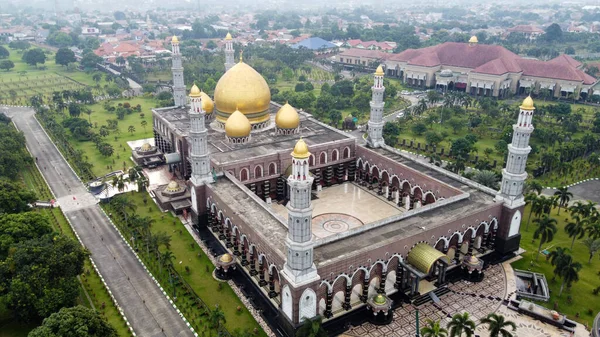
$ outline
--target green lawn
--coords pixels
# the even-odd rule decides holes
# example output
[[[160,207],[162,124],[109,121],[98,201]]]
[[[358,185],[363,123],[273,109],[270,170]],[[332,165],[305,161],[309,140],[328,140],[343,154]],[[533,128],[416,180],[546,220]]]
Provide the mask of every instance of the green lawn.
[[[136,205],[138,210],[143,210],[144,216],[151,217],[154,221],[151,227],[152,233],[165,232],[172,237],[170,250],[175,256],[173,263],[176,269],[190,285],[201,299],[213,310],[217,304],[222,309],[226,317],[226,328],[231,332],[241,329],[251,331],[256,327],[260,332],[257,336],[267,336],[262,330],[234,292],[226,283],[217,282],[212,276],[214,266],[196,243],[180,221],[169,213],[161,213],[157,206],[152,202],[146,193],[131,193],[126,196]],[[150,258],[146,255],[144,246],[140,245],[139,250],[147,265],[160,280],[165,290],[173,292],[164,269],[163,274],[159,276],[159,269],[154,256]],[[199,316],[196,309],[186,307],[185,299],[180,295],[177,301],[179,307],[196,328],[200,326],[206,326],[205,317]],[[147,204],[144,203],[144,198],[149,198]],[[236,311],[238,306],[242,308],[241,312]],[[205,331],[212,336],[214,331]],[[189,274],[185,271],[187,266],[190,270]],[[186,310],[193,310],[190,315]],[[203,329],[197,329],[198,334]],[[218,289],[221,283],[222,288]]]
[[[145,117],[141,117],[139,112],[133,112],[129,115],[125,115],[124,119],[118,121],[119,133],[111,132],[104,140],[113,146],[114,150],[114,154],[110,157],[103,157],[96,148],[94,143],[90,141],[80,141],[72,139],[71,144],[75,148],[83,151],[87,157],[89,162],[93,164],[92,172],[99,177],[111,171],[110,166],[115,170],[125,167],[130,167],[134,164],[130,161],[131,151],[127,144],[127,141],[149,138],[153,138],[151,108],[155,107],[155,102],[152,98],[137,97],[130,99],[121,99],[110,101],[115,106],[119,103],[129,102],[132,106],[141,105]],[[93,127],[93,131],[97,132],[102,125],[106,125],[108,119],[117,119],[116,114],[107,112],[103,109],[103,102],[86,106],[92,110],[90,117],[84,114],[79,118],[89,119]],[[129,126],[133,126],[135,130],[133,133],[128,132]],[[145,128],[140,124],[145,120],[147,124]],[[57,118],[59,122],[63,119],[60,117]]]
[[[82,89],[86,86],[90,86],[96,95],[102,92],[102,87],[108,83],[103,78],[97,83],[92,79],[92,75],[78,70],[69,70],[65,67],[56,64],[54,60],[54,54],[50,52],[46,57],[46,62],[42,65],[34,66],[28,65],[21,60],[22,53],[16,50],[10,49],[6,44],[5,46],[10,52],[9,60],[14,61],[15,67],[9,71],[0,71],[0,101],[11,104],[27,104],[30,97],[36,95],[42,95],[47,100],[53,91],[72,90]],[[11,96],[11,90],[15,92],[16,96]]]
[[[597,254],[588,265],[589,254],[587,248],[577,240],[571,253],[575,260],[581,263],[583,267],[579,274],[579,282],[573,284],[572,289],[565,289],[561,297],[558,296],[561,283],[560,279],[553,281],[553,267],[545,259],[544,255],[540,254],[539,261],[535,262],[539,241],[532,238],[535,228],[533,218],[527,231],[526,226],[530,208],[528,204],[525,209],[521,229],[522,236],[520,246],[528,252],[522,254],[522,259],[513,263],[512,268],[544,273],[549,283],[551,294],[549,302],[540,304],[553,309],[556,302],[560,312],[567,314],[569,318],[590,326],[595,316],[600,310],[600,296],[592,295],[592,290],[600,285],[600,260]],[[569,218],[569,214],[562,209],[559,216],[555,208],[550,215],[558,221],[558,230],[553,241],[542,245],[542,249],[552,250],[558,247],[571,248],[571,239],[563,229]],[[567,301],[570,296],[573,302]],[[591,309],[592,315],[587,312]],[[580,317],[575,317],[578,312]]]

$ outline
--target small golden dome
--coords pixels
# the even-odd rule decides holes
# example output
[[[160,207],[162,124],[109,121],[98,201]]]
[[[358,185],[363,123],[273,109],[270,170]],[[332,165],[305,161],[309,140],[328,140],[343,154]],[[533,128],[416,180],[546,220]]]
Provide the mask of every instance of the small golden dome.
[[[189,95],[191,97],[201,97],[201,92],[199,88],[198,88],[196,84],[194,84],[191,89]]]
[[[145,144],[144,142],[140,148],[140,151],[145,152],[149,151],[153,148],[152,147],[149,143],[145,142]]]
[[[282,129],[295,129],[299,126],[300,118],[298,112],[290,105],[286,101],[286,104],[281,107],[276,114],[275,119],[276,126]]]
[[[307,144],[305,142],[301,137],[297,142],[294,148],[292,154],[291,152],[292,157],[299,159],[304,159],[309,157],[310,155]]]
[[[219,259],[221,262],[228,263],[232,262],[233,260],[232,256],[228,253],[224,253],[226,254],[221,255],[220,259]]]
[[[180,188],[179,183],[173,180],[167,185],[166,190],[168,192],[175,192],[179,191]]]
[[[375,304],[382,305],[386,303],[386,298],[381,294],[377,294],[373,300],[373,301]]]
[[[533,110],[535,109],[533,100],[532,100],[531,96],[527,96],[529,97],[525,98],[520,107],[523,110]]]
[[[271,97],[269,86],[265,80],[255,69],[243,62],[239,62],[226,72],[219,80],[215,88],[214,96],[214,100],[216,107],[219,112],[232,114],[236,109],[245,114],[256,114],[267,111],[270,105]]]
[[[228,32],[225,38],[225,40],[232,40],[232,37],[230,33]]]
[[[211,99],[209,95],[202,91],[201,90],[200,94],[202,102],[202,108],[205,112],[206,114],[210,114],[213,112],[214,108],[214,103],[212,99]]]
[[[225,124],[225,132],[228,137],[236,138],[249,137],[251,130],[251,125],[247,117],[238,110],[235,110],[227,120]]]
[[[475,35],[471,37],[468,42],[473,44],[478,43],[478,40],[477,35],[476,37]]]
[[[379,65],[376,70],[375,75],[379,76],[383,76],[384,74],[383,68],[382,65]]]
[[[172,38],[171,42],[174,43],[179,43],[179,41],[177,37],[177,36],[174,35]]]

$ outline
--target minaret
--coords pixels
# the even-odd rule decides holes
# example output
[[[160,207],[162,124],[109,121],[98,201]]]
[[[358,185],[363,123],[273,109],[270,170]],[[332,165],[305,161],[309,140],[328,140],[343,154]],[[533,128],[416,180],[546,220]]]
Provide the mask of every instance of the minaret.
[[[186,89],[184,83],[183,70],[180,50],[179,47],[179,42],[177,37],[173,35],[172,40],[172,64],[173,86],[173,92],[174,102],[175,106],[186,106],[186,101],[185,93]]]
[[[508,155],[506,165],[502,172],[502,180],[500,190],[496,196],[496,200],[504,202],[500,224],[498,230],[498,237],[496,250],[505,253],[513,251],[518,249],[520,238],[519,230],[521,221],[523,208],[525,204],[523,194],[523,189],[525,181],[527,177],[526,168],[527,159],[531,149],[529,145],[529,141],[531,134],[534,130],[532,120],[535,108],[530,96],[525,99],[520,107],[520,112],[518,118],[517,123],[513,125],[513,135],[511,144],[508,145]]]
[[[382,135],[384,123],[383,118],[383,112],[384,104],[383,97],[385,89],[383,82],[384,73],[381,65],[379,65],[374,75],[374,84],[372,87],[372,99],[370,103],[371,110],[368,125],[368,133],[367,144],[373,148],[381,147],[384,143],[383,135]]]
[[[207,130],[205,126],[205,113],[202,108],[202,103],[201,92],[198,87],[194,84],[190,91],[190,108],[189,112],[190,122],[190,130],[189,134],[191,146],[190,159],[192,170],[190,181],[196,187],[212,181],[212,177],[210,165],[210,160],[207,142]]]
[[[292,288],[296,288],[319,279],[315,265],[313,262],[313,241],[311,224],[312,220],[311,189],[314,178],[309,174],[309,161],[310,153],[306,144],[302,138],[296,144],[292,153],[292,173],[287,180],[290,192],[290,200],[287,206],[288,214],[288,234],[286,240],[287,256],[282,273]]]
[[[225,38],[225,67],[227,72],[231,67],[235,66],[234,55],[234,51],[232,37],[230,33],[227,33],[226,37]]]
[[[147,26],[147,30],[150,31],[152,30],[152,23],[150,19],[149,14],[147,14],[146,22]]]

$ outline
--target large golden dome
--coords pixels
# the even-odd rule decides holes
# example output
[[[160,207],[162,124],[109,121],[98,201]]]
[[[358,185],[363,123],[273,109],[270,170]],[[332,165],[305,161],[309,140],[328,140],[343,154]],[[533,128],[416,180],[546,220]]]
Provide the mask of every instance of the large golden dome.
[[[276,126],[282,129],[295,129],[299,126],[300,118],[298,112],[290,105],[287,103],[281,107],[276,114],[275,119]]]
[[[214,96],[214,100],[217,112],[217,120],[224,123],[234,111],[238,110],[248,118],[252,124],[264,122],[269,119],[268,109],[270,105],[271,96],[269,87],[263,77],[255,70],[244,62],[240,61],[225,73],[219,80],[216,86]]]
[[[227,136],[231,138],[236,138],[249,137],[251,130],[251,124],[246,116],[236,109],[227,120],[225,124],[225,131]]]
[[[201,90],[200,95],[202,103],[202,107],[203,111],[207,114],[211,114],[213,112],[214,108],[214,103],[212,99],[211,99],[209,95],[202,91]]]
[[[531,96],[527,96],[529,97],[525,98],[520,107],[523,110],[533,110],[535,109],[533,100],[532,100]]]

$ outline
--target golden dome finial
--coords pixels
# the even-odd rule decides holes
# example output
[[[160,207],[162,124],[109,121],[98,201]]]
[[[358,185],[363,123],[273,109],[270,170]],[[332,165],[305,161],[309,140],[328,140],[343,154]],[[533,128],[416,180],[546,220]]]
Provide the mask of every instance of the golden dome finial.
[[[297,141],[297,142],[291,154],[293,158],[300,159],[304,159],[309,157],[310,155],[307,144],[305,142],[302,137]]]
[[[523,110],[533,110],[535,109],[533,100],[530,95],[524,99],[521,106],[519,107]]]
[[[190,91],[189,97],[199,97],[201,96],[201,92],[200,90],[195,83],[194,83]]]
[[[475,35],[471,37],[468,42],[470,43],[468,44],[477,44],[478,42],[478,40],[477,35],[476,37]]]
[[[232,35],[228,32],[225,38],[225,40],[232,40]]]
[[[286,104],[281,107],[276,114],[275,119],[276,126],[281,129],[297,129],[300,123],[300,118],[298,113],[286,100]]]
[[[243,50],[241,50],[240,53],[239,59],[239,63],[243,63]]]
[[[172,43],[179,43],[179,41],[176,35],[175,34],[172,38]]]
[[[375,75],[379,76],[383,76],[384,74],[383,68],[382,65],[379,65],[376,70]]]

